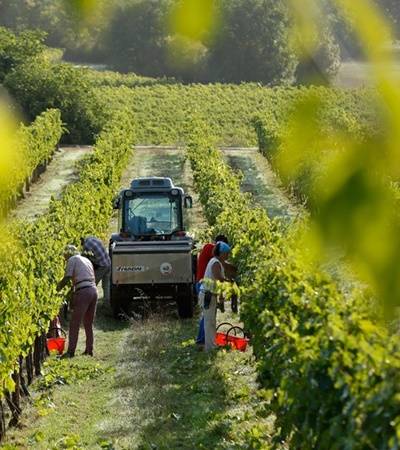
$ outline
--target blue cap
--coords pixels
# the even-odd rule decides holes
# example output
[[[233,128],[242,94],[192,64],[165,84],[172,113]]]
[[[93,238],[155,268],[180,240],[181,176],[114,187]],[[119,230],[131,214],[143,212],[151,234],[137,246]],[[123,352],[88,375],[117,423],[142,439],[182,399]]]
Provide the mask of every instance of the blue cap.
[[[227,243],[220,241],[216,243],[219,247],[220,254],[221,253],[229,253],[231,250],[231,248]]]

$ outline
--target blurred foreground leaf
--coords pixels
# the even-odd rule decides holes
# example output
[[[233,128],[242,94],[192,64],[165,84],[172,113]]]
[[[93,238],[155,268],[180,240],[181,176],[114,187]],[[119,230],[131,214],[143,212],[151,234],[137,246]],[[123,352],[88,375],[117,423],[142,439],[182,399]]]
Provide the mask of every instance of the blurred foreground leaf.
[[[99,1],[97,0],[64,0],[68,6],[69,7],[70,7],[72,11],[76,12],[80,17],[84,18],[88,18],[98,5]]]
[[[14,120],[10,111],[6,104],[0,100],[0,190],[6,186],[10,173],[10,168],[14,166],[16,158],[19,158],[13,151],[13,144],[17,127],[15,120]]]
[[[216,25],[216,13],[214,5],[214,0],[181,0],[176,2],[170,13],[170,29],[172,33],[181,35],[196,41],[200,41],[213,30]]]
[[[387,49],[388,43],[392,42],[390,29],[386,26],[383,16],[375,4],[368,0],[357,2],[349,0],[335,0],[336,5],[353,26],[369,58],[378,94],[376,109],[381,115],[381,129],[366,133],[360,130],[357,123],[343,123],[332,120],[329,125],[321,119],[323,111],[333,107],[325,104],[323,99],[313,94],[299,102],[284,131],[278,159],[278,165],[284,177],[301,179],[312,211],[312,224],[308,239],[309,246],[317,251],[317,255],[345,252],[347,259],[351,261],[356,271],[374,288],[377,295],[390,312],[394,306],[400,306],[400,220],[397,212],[398,204],[392,182],[400,179],[400,91],[398,81],[391,75],[394,71],[389,69],[395,64]],[[309,0],[295,9],[296,38],[300,40],[300,47],[312,51],[320,14],[320,3],[315,0]]]

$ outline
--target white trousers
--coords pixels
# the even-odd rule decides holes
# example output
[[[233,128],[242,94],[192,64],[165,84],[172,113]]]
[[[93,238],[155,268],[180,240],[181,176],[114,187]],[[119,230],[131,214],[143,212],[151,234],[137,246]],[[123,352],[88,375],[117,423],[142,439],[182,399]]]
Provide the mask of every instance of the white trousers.
[[[216,331],[217,295],[212,295],[211,301],[208,309],[204,309],[204,292],[199,293],[199,300],[203,313],[204,320],[205,340],[205,351],[210,351],[216,347],[215,341]]]

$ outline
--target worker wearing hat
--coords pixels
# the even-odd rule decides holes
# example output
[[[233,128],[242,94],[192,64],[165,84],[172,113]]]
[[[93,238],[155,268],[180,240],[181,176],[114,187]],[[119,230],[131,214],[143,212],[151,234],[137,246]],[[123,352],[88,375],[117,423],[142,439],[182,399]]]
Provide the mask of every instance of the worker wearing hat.
[[[98,299],[93,265],[89,259],[81,255],[76,247],[68,244],[64,250],[64,257],[66,261],[66,268],[64,277],[58,284],[57,288],[59,291],[72,281],[73,288],[72,313],[69,326],[68,350],[64,357],[74,357],[79,334],[79,328],[82,321],[84,325],[86,337],[86,346],[84,354],[93,356],[93,324],[96,310],[97,298]]]
[[[209,351],[215,348],[216,324],[217,299],[218,297],[217,286],[217,282],[221,282],[226,281],[225,274],[224,263],[227,259],[232,248],[226,243],[221,241],[216,243],[214,250],[214,256],[209,262],[206,268],[203,281],[201,286],[199,298],[201,307],[202,307],[204,319],[205,339],[205,345],[204,350]]]
[[[201,284],[205,274],[205,271],[209,262],[214,256],[214,249],[217,242],[223,242],[228,243],[228,240],[226,236],[221,234],[219,234],[215,237],[214,242],[205,244],[202,249],[198,256],[197,262],[196,275],[196,292],[199,296],[200,292]],[[203,313],[199,322],[199,327],[198,334],[196,340],[196,344],[203,347],[205,342],[204,321]]]

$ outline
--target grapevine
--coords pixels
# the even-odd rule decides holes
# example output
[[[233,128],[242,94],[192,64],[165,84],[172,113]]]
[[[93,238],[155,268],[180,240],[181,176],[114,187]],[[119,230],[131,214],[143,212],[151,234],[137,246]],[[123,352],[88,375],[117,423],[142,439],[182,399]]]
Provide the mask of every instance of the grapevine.
[[[48,110],[38,116],[33,123],[28,126],[21,124],[15,138],[15,154],[14,167],[10,167],[6,179],[8,185],[2,187],[0,194],[0,215],[4,215],[14,206],[16,201],[27,186],[28,189],[32,180],[42,165],[46,165],[50,160],[62,135],[64,130],[61,121],[60,111],[56,110]]]
[[[56,284],[63,272],[63,248],[68,243],[79,244],[80,237],[89,234],[101,235],[107,228],[112,211],[111,203],[120,179],[121,172],[130,154],[134,138],[132,117],[128,113],[120,112],[105,128],[97,140],[94,152],[82,162],[80,178],[78,182],[67,187],[59,200],[53,200],[47,213],[32,223],[15,222],[8,227],[14,229],[12,236],[14,240],[13,244],[2,245],[0,252],[4,260],[2,267],[0,301],[0,382],[4,395],[18,388],[19,379],[14,376],[20,359],[29,355],[35,339],[46,331],[50,320],[58,313],[63,299],[56,291]]]
[[[277,418],[276,425],[280,432],[276,437],[277,442],[285,438],[293,448],[314,449],[352,448],[357,449],[374,448],[387,449],[396,448],[399,444],[396,418],[398,414],[396,395],[400,386],[400,355],[397,341],[388,335],[385,328],[372,321],[363,297],[358,291],[346,296],[335,282],[318,267],[310,267],[302,260],[298,245],[298,229],[307,225],[299,222],[288,231],[282,231],[278,223],[269,219],[264,210],[253,206],[248,197],[240,192],[240,180],[225,164],[220,153],[214,148],[209,138],[210,129],[200,127],[193,131],[188,153],[194,173],[195,182],[208,219],[216,231],[226,233],[234,245],[234,258],[238,266],[242,288],[242,306],[241,315],[247,330],[251,333],[254,351],[258,361],[260,376],[265,387],[271,393],[271,403]]]

